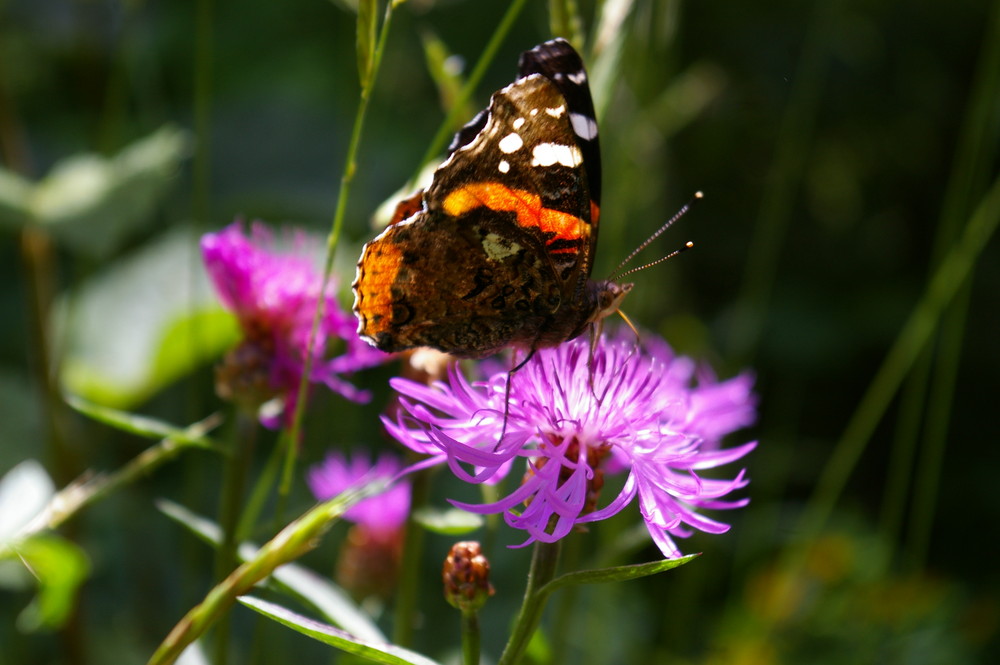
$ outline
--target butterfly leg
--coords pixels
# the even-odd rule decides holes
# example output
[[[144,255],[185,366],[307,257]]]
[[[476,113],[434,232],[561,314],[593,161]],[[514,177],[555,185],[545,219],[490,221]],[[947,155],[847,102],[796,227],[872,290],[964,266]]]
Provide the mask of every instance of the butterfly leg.
[[[504,412],[501,433],[494,450],[500,445],[506,432],[507,423],[509,415],[511,382],[513,374],[526,365],[536,353],[537,348],[532,347],[524,359],[516,363],[508,372],[506,376],[504,399]]]

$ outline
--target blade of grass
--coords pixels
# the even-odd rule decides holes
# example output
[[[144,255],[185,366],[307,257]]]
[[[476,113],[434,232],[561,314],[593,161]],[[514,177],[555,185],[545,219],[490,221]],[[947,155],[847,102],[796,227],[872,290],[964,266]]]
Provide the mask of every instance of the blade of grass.
[[[267,617],[300,633],[354,655],[360,656],[367,660],[388,665],[439,665],[438,663],[415,652],[393,645],[365,640],[333,627],[302,616],[283,607],[251,596],[244,596],[239,599],[241,603]]]
[[[495,57],[500,45],[506,37],[525,4],[525,0],[514,0],[509,6],[461,90],[454,106],[450,109],[418,165],[414,177],[428,164],[440,154],[453,131],[459,118]]]
[[[1000,177],[998,177],[968,222],[959,240],[954,244],[929,282],[924,294],[905,323],[846,427],[819,479],[800,522],[798,533],[802,542],[809,542],[823,529],[849,477],[891,401],[916,360],[939,326],[943,311],[951,302],[972,271],[981,252],[993,235],[1000,220]]]
[[[943,208],[935,249],[940,253],[953,242],[961,218],[970,210],[973,200],[984,188],[990,177],[1000,136],[1000,5],[995,4],[982,41],[982,51],[976,73],[973,90]],[[938,488],[943,462],[965,327],[972,290],[967,282],[957,296],[953,305],[945,311],[928,407],[923,450],[917,473],[911,517],[912,531],[908,551],[911,565],[922,567],[929,547],[937,500]]]
[[[259,550],[255,557],[241,565],[208,593],[204,600],[189,611],[175,626],[153,654],[147,665],[168,665],[175,662],[186,647],[201,636],[231,608],[237,597],[243,595],[273,572],[277,567],[295,560],[318,545],[321,536],[350,506],[362,499],[384,490],[385,482],[376,480],[343,493],[337,497],[317,505],[289,524]]]

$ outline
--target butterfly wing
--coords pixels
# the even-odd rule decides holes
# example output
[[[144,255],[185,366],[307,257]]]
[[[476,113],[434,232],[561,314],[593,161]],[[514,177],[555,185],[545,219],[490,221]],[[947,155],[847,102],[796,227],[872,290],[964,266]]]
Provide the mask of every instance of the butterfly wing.
[[[578,325],[576,308],[590,269],[597,209],[590,189],[578,125],[558,84],[543,72],[532,72],[494,94],[487,112],[457,134],[450,156],[440,165],[422,200],[423,210],[392,225],[364,248],[354,286],[360,333],[381,349],[389,351],[428,345],[462,356],[483,356],[512,345],[533,348],[563,341]],[[536,58],[539,69],[552,63],[552,59]]]
[[[570,121],[577,143],[582,153],[591,199],[596,206],[600,206],[602,177],[598,130],[594,105],[592,100],[587,72],[580,56],[566,40],[558,38],[544,43],[522,53],[519,63],[519,71],[522,78],[537,73],[551,81],[566,100]],[[591,223],[596,227],[597,221],[596,217]],[[591,236],[596,239],[596,232]]]

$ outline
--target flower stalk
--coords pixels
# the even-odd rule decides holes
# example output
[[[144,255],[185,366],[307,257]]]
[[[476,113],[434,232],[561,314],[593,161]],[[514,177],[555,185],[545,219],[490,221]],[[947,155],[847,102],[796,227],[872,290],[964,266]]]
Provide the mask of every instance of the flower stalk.
[[[390,27],[394,2],[389,2],[386,7],[385,14],[370,65],[363,70],[368,76],[361,81],[361,91],[346,156],[338,193],[337,202],[327,241],[327,247],[322,280],[324,286],[329,283],[332,275],[335,252],[343,226],[348,200],[356,171],[356,160],[371,93],[378,75]],[[285,457],[279,488],[279,504],[284,504],[291,490],[294,472],[298,456],[298,442],[304,410],[308,383],[307,378],[313,362],[312,351],[317,342],[317,335],[324,312],[325,302],[320,298],[316,307],[305,362],[305,371],[298,387],[298,397],[289,429],[282,433],[281,443]]]
[[[561,543],[535,542],[523,601],[513,631],[497,665],[513,665],[519,662],[541,620],[548,594],[542,590],[554,578],[558,563]]]
[[[219,520],[222,538],[215,556],[215,577],[217,581],[223,580],[235,567],[237,560],[237,526],[253,455],[253,449],[257,434],[257,424],[248,412],[241,408],[237,408],[228,455],[225,460],[220,501]],[[228,660],[229,634],[229,617],[225,615],[220,622],[217,630],[214,655],[216,665],[224,665]]]

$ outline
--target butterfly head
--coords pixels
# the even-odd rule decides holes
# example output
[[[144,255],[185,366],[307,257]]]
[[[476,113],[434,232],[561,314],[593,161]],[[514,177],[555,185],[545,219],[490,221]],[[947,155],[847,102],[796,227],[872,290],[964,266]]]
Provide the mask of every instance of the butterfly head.
[[[610,280],[591,282],[591,286],[594,290],[593,297],[594,307],[588,322],[593,323],[599,322],[603,319],[612,314],[620,312],[621,303],[633,287],[633,283],[620,283]]]

